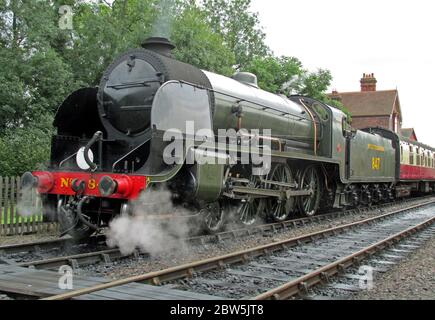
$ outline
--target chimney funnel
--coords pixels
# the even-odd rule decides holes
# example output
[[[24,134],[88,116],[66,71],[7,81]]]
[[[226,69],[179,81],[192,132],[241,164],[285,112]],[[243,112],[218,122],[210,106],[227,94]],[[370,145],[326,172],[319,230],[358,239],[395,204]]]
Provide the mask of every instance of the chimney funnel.
[[[167,38],[159,37],[151,37],[147,39],[146,38],[145,42],[141,45],[144,49],[156,52],[156,53],[172,58],[172,50],[176,48],[176,46],[170,42]]]

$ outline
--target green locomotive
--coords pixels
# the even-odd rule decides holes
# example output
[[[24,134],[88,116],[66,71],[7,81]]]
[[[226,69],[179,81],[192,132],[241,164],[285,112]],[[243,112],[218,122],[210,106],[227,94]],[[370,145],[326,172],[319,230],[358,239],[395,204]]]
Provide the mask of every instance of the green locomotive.
[[[105,226],[115,215],[131,213],[131,205],[144,192],[163,184],[172,192],[174,201],[195,211],[208,231],[214,233],[223,227],[230,213],[244,225],[251,225],[264,218],[282,222],[294,214],[315,215],[319,208],[364,205],[392,199],[396,196],[395,187],[399,172],[400,159],[398,137],[391,132],[372,129],[358,131],[351,129],[345,114],[339,110],[307,97],[277,95],[258,89],[256,76],[248,73],[237,73],[231,78],[204,71],[171,58],[172,45],[165,39],[153,38],[144,43],[144,48],[130,51],[119,57],[106,71],[98,88],[82,89],[72,94],[60,107],[54,123],[58,131],[53,138],[50,171],[25,174],[25,184],[37,188],[42,195],[45,207],[55,211],[65,230],[76,235],[87,235]],[[171,146],[182,145],[181,152]]]

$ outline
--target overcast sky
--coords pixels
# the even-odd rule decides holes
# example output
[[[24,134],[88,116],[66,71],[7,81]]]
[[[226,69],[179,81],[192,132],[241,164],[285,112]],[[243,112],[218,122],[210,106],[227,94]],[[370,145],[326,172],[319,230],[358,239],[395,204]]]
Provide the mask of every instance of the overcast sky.
[[[435,82],[435,2],[430,0],[397,1],[387,0],[327,0],[253,0],[252,10],[259,12],[261,21],[267,36],[267,43],[277,55],[297,56],[309,70],[324,68],[331,70],[334,79],[330,90],[335,89],[339,91],[360,91],[359,81],[363,73],[375,73],[380,91],[398,88],[403,116],[403,127],[414,127],[419,141],[435,146],[435,104],[433,95]]]

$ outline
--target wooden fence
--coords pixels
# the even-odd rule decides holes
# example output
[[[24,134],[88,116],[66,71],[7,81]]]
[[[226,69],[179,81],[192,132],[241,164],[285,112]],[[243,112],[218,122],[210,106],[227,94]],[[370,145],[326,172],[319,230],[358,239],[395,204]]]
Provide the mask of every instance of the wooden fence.
[[[21,191],[21,179],[18,177],[0,177],[0,236],[5,236],[47,232],[57,230],[57,223],[48,222],[44,221],[41,202],[35,191],[24,195]]]

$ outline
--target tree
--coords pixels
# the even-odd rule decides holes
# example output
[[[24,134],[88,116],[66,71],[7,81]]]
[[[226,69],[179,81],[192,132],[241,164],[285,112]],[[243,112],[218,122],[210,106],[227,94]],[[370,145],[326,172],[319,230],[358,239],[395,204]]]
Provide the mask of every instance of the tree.
[[[73,22],[74,28],[71,33],[71,43],[67,50],[65,50],[64,57],[72,67],[74,76],[74,80],[82,86],[94,86],[98,84],[104,71],[119,53],[129,48],[139,47],[141,42],[145,39],[150,32],[153,22],[155,18],[156,10],[155,6],[156,0],[145,1],[141,0],[117,0],[110,6],[104,3],[79,3],[74,6],[75,13]]]
[[[267,91],[274,93],[281,93],[289,95],[300,91],[301,83],[301,78],[304,72],[302,68],[302,63],[297,58],[287,57],[266,56],[266,57],[253,59],[245,68],[246,71],[256,74],[258,79],[259,87]]]
[[[222,35],[226,45],[230,50],[234,52],[236,60],[236,68],[242,69],[251,62],[253,58],[265,56],[270,51],[265,43],[265,34],[262,30],[257,13],[253,13],[249,11],[251,0],[201,0],[208,22],[214,31]]]
[[[315,72],[310,72],[303,68],[301,61],[294,57],[277,57],[270,55],[263,58],[254,58],[246,68],[247,71],[257,75],[259,87],[270,92],[279,94],[292,95],[296,94],[301,95],[308,96],[321,101],[339,109],[349,115],[349,113],[346,109],[340,102],[331,99],[325,94],[332,81],[332,76],[329,70],[320,69]]]
[[[194,6],[188,6],[183,11],[174,21],[171,35],[171,39],[177,47],[174,53],[175,57],[181,61],[188,63],[203,69],[226,75],[231,75],[234,71],[232,67],[235,62],[235,58],[231,50],[224,45],[222,37],[218,34],[214,33],[205,21],[204,17],[204,13]]]
[[[50,4],[45,2],[10,0],[0,0],[0,23],[5,27],[0,34],[1,39],[0,56],[0,80],[1,84],[0,99],[0,133],[7,128],[25,125],[32,121],[39,115],[46,112],[53,112],[71,88],[71,73],[68,65],[64,63],[62,58],[51,46],[57,37],[59,30],[55,27],[56,16]]]
[[[50,153],[50,146],[52,131],[51,121],[53,119],[51,115],[44,115],[27,127],[9,128],[5,130],[0,138],[0,174],[3,176],[13,176],[20,175],[27,171],[42,169],[46,168]]]

